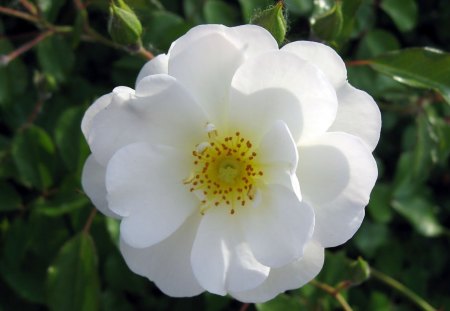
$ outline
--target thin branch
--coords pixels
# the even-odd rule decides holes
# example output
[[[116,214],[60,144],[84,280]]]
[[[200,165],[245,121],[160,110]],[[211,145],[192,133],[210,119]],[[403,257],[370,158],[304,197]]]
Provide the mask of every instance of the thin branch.
[[[33,23],[38,23],[39,21],[40,20],[36,17],[27,13],[22,12],[17,10],[1,6],[0,7],[0,13],[11,16],[16,17],[21,19],[26,20]]]
[[[437,309],[433,307],[427,302],[422,298],[408,288],[404,285],[391,277],[371,267],[370,275],[379,281],[385,284],[394,289],[400,293],[407,298],[422,310],[425,311],[437,311]]]
[[[32,40],[24,44],[15,50],[10,53],[6,55],[0,55],[0,64],[2,65],[6,65],[13,60],[33,47],[43,40],[48,36],[53,34],[55,32],[51,29],[40,34]]]
[[[83,233],[87,234],[88,233],[89,233],[90,228],[97,212],[97,209],[95,208],[94,207],[89,215],[84,227],[83,228]]]
[[[154,58],[154,54],[149,51],[143,47],[141,46],[138,52],[138,54],[144,57],[145,59],[150,60]]]
[[[22,6],[26,8],[31,15],[36,16],[38,15],[38,10],[36,6],[34,4],[27,0],[19,0],[19,1],[22,5]]]
[[[370,60],[355,60],[351,61],[347,61],[345,62],[346,66],[350,67],[355,66],[364,66],[371,65],[373,62]]]
[[[339,292],[337,289],[327,284],[318,281],[313,279],[310,283],[311,284],[316,287],[322,290],[336,299],[337,301],[341,306],[344,311],[353,311],[353,310],[345,299]]]
[[[243,303],[240,309],[240,311],[245,311],[249,308],[250,304],[248,303]]]

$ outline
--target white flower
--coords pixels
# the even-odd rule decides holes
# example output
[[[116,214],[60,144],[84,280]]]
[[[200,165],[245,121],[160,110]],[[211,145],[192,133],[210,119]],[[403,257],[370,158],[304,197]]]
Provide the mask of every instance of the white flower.
[[[165,293],[172,296],[193,296],[205,291],[222,295],[228,294],[242,301],[253,302],[267,301],[283,291],[300,287],[317,275],[323,265],[324,248],[340,245],[353,236],[363,220],[364,210],[377,177],[376,163],[371,153],[378,142],[381,124],[379,108],[369,95],[352,87],[346,80],[346,69],[342,60],[331,48],[319,43],[303,41],[290,43],[279,49],[275,40],[265,29],[252,25],[229,28],[217,25],[197,26],[173,43],[167,55],[159,55],[144,66],[138,76],[135,90],[121,86],[96,101],[84,115],[82,129],[93,154],[87,159],[82,177],[84,189],[98,209],[106,215],[120,219],[121,252],[130,268],[138,274],[148,277]]]

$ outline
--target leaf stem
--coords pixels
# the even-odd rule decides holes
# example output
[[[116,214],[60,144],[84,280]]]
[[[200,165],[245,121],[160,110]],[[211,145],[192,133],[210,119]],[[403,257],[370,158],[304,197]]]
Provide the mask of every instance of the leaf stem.
[[[427,311],[435,311],[437,310],[422,298],[408,288],[404,285],[391,277],[373,268],[369,268],[371,269],[370,274],[372,276],[379,281],[389,286],[397,291],[407,298],[422,310]]]
[[[353,310],[345,299],[339,292],[339,290],[327,284],[318,281],[314,279],[310,281],[310,284],[322,290],[336,299],[341,306],[344,311],[353,311]]]

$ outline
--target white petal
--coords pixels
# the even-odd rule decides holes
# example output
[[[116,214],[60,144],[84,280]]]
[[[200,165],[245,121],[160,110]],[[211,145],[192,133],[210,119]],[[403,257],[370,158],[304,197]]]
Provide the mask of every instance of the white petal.
[[[267,30],[260,26],[247,24],[234,27],[228,27],[221,25],[214,25],[200,25],[192,28],[183,36],[174,42],[169,50],[169,56],[173,57],[180,51],[190,46],[193,42],[213,33],[219,33],[224,36],[238,48],[245,58],[252,57],[264,52],[272,50],[278,50],[278,45],[276,41],[273,37]],[[174,46],[178,46],[175,51]]]
[[[281,50],[291,52],[313,64],[323,71],[336,89],[343,85],[347,79],[347,73],[345,64],[341,57],[337,54],[335,50],[328,46],[320,43],[308,41],[295,41],[284,46]]]
[[[158,74],[145,77],[140,81],[135,94],[115,94],[110,105],[98,113],[92,121],[92,125],[88,139],[91,150],[96,158],[101,164],[106,165],[111,157],[117,150],[126,145],[137,142],[161,143],[169,145],[193,147],[204,134],[203,129],[206,119],[203,112],[199,107],[174,78],[167,75]]]
[[[298,198],[301,200],[301,196],[299,184],[297,177],[295,173],[298,161],[298,154],[297,147],[287,126],[283,121],[276,121],[272,127],[263,137],[257,151],[258,162],[263,164],[264,181],[268,184],[279,184],[295,192]]]
[[[259,137],[272,125],[275,120],[281,120],[286,123],[295,141],[306,140],[325,132],[335,119],[337,108],[337,98],[333,87],[318,68],[288,52],[277,51],[264,53],[247,61],[237,70],[232,82],[232,86],[230,94],[230,122],[244,133],[248,133],[253,137]]]
[[[167,74],[168,72],[168,56],[165,54],[160,54],[155,57],[146,63],[141,69],[136,80],[135,86],[136,85],[137,86],[142,79],[147,76],[157,74]]]
[[[146,277],[155,282],[159,289],[168,295],[175,297],[189,297],[197,295],[204,291],[204,290],[198,283],[193,273],[190,261],[190,257],[192,246],[200,218],[199,215],[193,215],[175,232],[171,236],[159,243],[153,246],[145,248],[135,248],[129,245],[122,239],[120,242],[120,249],[127,264],[133,272]]]
[[[300,201],[295,193],[279,185],[268,185],[266,188],[260,189],[262,197],[261,203],[256,206],[251,206],[239,209],[237,212],[245,225],[243,228],[246,239],[257,260],[263,264],[272,267],[280,267],[290,262],[303,256],[304,247],[311,237],[314,226],[314,213],[310,206]]]
[[[86,159],[83,169],[82,176],[81,180],[82,186],[85,192],[99,211],[105,215],[111,217],[118,218],[122,218],[108,208],[108,203],[106,197],[107,193],[106,191],[105,180],[106,168],[98,163],[95,159],[92,154]]]
[[[376,163],[370,151],[362,140],[355,136],[349,134],[337,132],[329,132],[307,145],[299,146],[299,165],[297,171],[298,178],[301,186],[303,199],[313,206],[316,217],[314,236],[325,248],[339,245],[350,239],[359,227],[364,215],[364,207],[368,204],[370,193],[377,178],[377,168]]]
[[[165,146],[154,146],[143,143],[136,143],[120,149],[111,159],[107,167],[106,178],[106,185],[109,208],[123,217],[121,224],[121,237],[131,246],[141,248],[156,244],[169,236],[178,229],[190,214],[197,208],[198,200],[183,183],[183,179],[190,174],[190,158],[182,155],[173,148]]]
[[[342,131],[359,137],[367,144],[369,149],[373,151],[377,144],[380,136],[381,124],[381,115],[378,106],[370,95],[363,91],[357,89],[346,82],[337,92],[338,100],[339,104],[336,119],[328,131]]]
[[[277,120],[267,133],[263,137],[257,151],[258,162],[266,164],[284,164],[291,173],[296,171],[298,160],[298,153],[296,145],[288,128],[285,122]]]
[[[88,140],[90,128],[91,128],[93,119],[97,114],[99,112],[109,105],[111,102],[113,97],[113,93],[109,93],[109,94],[104,95],[97,99],[86,111],[82,120],[81,124],[81,128],[85,138]]]
[[[256,56],[267,51],[278,50],[278,45],[276,41],[271,34],[267,30],[262,27],[255,25],[248,24],[246,25],[242,25],[230,28],[228,28],[227,33],[229,37],[233,42],[241,51],[245,56],[245,58],[255,57]]]
[[[243,302],[262,303],[272,299],[284,291],[298,288],[304,285],[314,278],[320,271],[324,262],[324,248],[312,241],[306,245],[304,255],[301,259],[280,268],[275,268],[271,269],[269,276],[265,282],[260,286],[252,290],[239,292],[232,292],[231,295],[235,298]]]
[[[174,77],[188,90],[189,90],[198,103],[204,108],[208,115],[210,121],[220,128],[223,126],[227,106],[230,83],[236,68],[242,63],[243,55],[239,50],[227,37],[223,32],[218,31],[203,36],[196,40],[188,43],[184,37],[181,38],[171,47],[169,61],[169,74]]]
[[[243,290],[257,287],[264,281],[269,273],[269,268],[256,261],[248,246],[243,240],[238,219],[235,215],[230,215],[227,209],[217,207],[213,207],[207,211],[202,220],[193,246],[191,260],[194,273],[202,287],[210,292],[221,295],[225,295],[229,290]]]

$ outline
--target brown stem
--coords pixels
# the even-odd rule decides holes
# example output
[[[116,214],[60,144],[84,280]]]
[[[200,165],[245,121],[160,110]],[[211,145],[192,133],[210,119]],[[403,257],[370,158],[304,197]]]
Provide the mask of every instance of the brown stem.
[[[249,303],[246,303],[242,304],[242,305],[240,309],[240,311],[245,311],[249,308],[250,304]]]
[[[145,59],[150,60],[154,58],[154,54],[149,51],[143,47],[141,46],[138,52],[138,54],[144,57]]]
[[[362,66],[371,65],[372,63],[372,61],[370,60],[354,60],[352,61],[346,61],[346,66],[350,66],[348,67],[355,66]]]
[[[83,228],[83,233],[87,234],[88,233],[89,233],[90,228],[97,212],[97,209],[95,208],[94,207],[89,215],[84,227]]]
[[[36,16],[38,15],[38,10],[36,6],[32,3],[27,0],[19,0],[19,1],[28,11],[31,15]]]
[[[337,289],[327,284],[320,282],[316,280],[313,280],[309,283],[316,287],[322,290],[336,299],[341,306],[344,311],[353,311],[349,304],[348,303],[345,299],[339,292]]]
[[[6,55],[1,55],[0,58],[0,64],[5,65],[6,65],[13,60],[33,47],[43,40],[48,36],[53,34],[54,30],[50,29],[40,34],[32,40],[24,44],[15,50],[10,53]]]
[[[39,22],[38,18],[32,15],[20,11],[5,7],[1,6],[0,7],[0,13],[2,13],[6,15],[12,16],[29,21],[33,23],[37,23]]]

